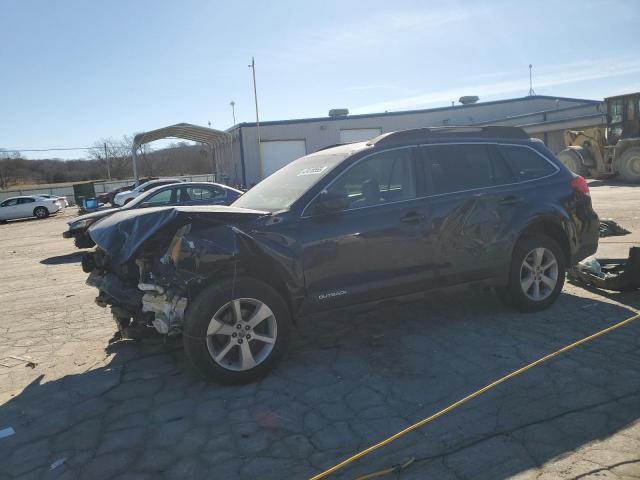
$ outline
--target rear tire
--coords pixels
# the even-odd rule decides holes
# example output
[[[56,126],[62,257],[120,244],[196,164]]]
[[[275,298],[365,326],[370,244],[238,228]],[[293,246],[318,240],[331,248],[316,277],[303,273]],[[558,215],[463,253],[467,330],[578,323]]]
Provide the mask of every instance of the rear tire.
[[[214,381],[225,384],[242,384],[255,381],[266,375],[277,363],[285,352],[289,338],[291,326],[291,318],[287,305],[280,295],[268,285],[251,278],[238,278],[234,284],[231,280],[212,285],[199,294],[186,313],[183,337],[186,356],[197,370]]]
[[[47,208],[40,206],[35,208],[33,212],[34,216],[40,219],[47,218],[50,214]]]
[[[565,149],[557,154],[557,158],[571,171],[586,178],[589,174],[589,169],[582,164],[580,157],[578,153],[571,149]]]
[[[620,157],[618,161],[618,168],[620,175],[625,182],[640,184],[640,147],[632,147],[625,151]]]
[[[497,290],[498,297],[507,305],[524,312],[533,312],[545,309],[555,302],[561,291],[565,280],[566,262],[565,255],[556,241],[546,235],[536,234],[536,235],[524,237],[519,240],[514,249],[509,274],[509,281],[508,285]]]

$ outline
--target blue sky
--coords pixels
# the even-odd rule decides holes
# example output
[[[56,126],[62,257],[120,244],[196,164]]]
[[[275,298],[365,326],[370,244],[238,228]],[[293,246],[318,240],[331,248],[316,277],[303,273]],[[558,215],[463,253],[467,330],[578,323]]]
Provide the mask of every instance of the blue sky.
[[[637,34],[640,30],[640,1],[598,1],[353,1],[289,2],[273,0],[268,2],[162,1],[0,0],[0,106],[0,148],[33,148],[86,146],[103,137],[116,137],[184,121],[224,129],[232,125],[230,101],[235,100],[237,122],[255,120],[249,59],[256,58],[261,121],[326,115],[330,108],[345,107],[356,113],[444,106],[464,95],[479,95],[482,101],[523,96],[528,92],[528,63],[534,64],[534,90],[539,94],[599,99],[614,94],[640,90],[640,56],[637,49]],[[78,158],[80,152],[61,152],[59,158]],[[29,159],[52,155],[27,153]]]

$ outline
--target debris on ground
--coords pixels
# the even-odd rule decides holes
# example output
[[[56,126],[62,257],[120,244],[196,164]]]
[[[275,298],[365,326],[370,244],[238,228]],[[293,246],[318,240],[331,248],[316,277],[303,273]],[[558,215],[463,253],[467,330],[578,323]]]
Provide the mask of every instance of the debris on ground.
[[[570,279],[582,284],[599,288],[624,292],[635,290],[640,288],[640,247],[631,247],[629,251],[629,255],[628,259],[597,259],[594,257],[590,257],[582,261],[568,271],[568,275]]]
[[[618,223],[611,219],[601,219],[599,226],[599,237],[620,236],[630,234],[631,232],[622,227]]]
[[[25,364],[25,367],[28,367],[34,369],[37,365],[37,363],[30,361]]]
[[[15,430],[11,427],[5,427],[7,428],[0,429],[0,439],[2,439],[11,436],[15,434]]]

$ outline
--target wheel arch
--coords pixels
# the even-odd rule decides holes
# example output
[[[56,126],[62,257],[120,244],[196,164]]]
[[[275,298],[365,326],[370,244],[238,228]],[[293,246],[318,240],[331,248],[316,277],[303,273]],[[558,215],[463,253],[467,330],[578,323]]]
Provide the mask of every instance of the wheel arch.
[[[263,260],[259,261],[257,258],[254,257],[244,260],[239,259],[236,265],[230,264],[224,270],[215,272],[202,281],[189,285],[188,294],[192,300],[210,285],[219,282],[232,282],[239,277],[251,278],[265,284],[273,289],[281,296],[288,308],[294,322],[297,303],[294,299],[291,288],[289,288],[286,277],[280,269],[273,266],[269,267]]]
[[[36,211],[36,210],[40,209],[44,209],[45,210],[47,215],[51,214],[50,213],[49,209],[46,207],[42,205],[37,205],[39,206],[34,207],[33,212],[33,216],[37,216]]]
[[[533,236],[537,234],[543,234],[555,240],[560,246],[565,257],[565,261],[566,265],[570,265],[572,256],[570,243],[566,229],[556,221],[546,218],[543,218],[532,221],[523,228],[518,236],[514,245],[523,238]],[[513,248],[511,254],[513,257]]]

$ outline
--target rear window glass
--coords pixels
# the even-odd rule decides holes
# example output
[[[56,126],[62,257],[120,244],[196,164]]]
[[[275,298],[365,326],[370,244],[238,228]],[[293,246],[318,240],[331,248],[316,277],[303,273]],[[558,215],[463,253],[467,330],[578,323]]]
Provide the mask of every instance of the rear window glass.
[[[504,145],[500,145],[500,150],[507,161],[512,167],[512,169],[517,176],[519,181],[531,180],[547,176],[553,173],[556,169],[545,159],[539,154],[527,147]]]
[[[431,189],[434,194],[441,194],[490,187],[512,183],[514,179],[502,159],[491,153],[495,150],[484,145],[444,145],[425,147],[426,171],[431,178]]]

